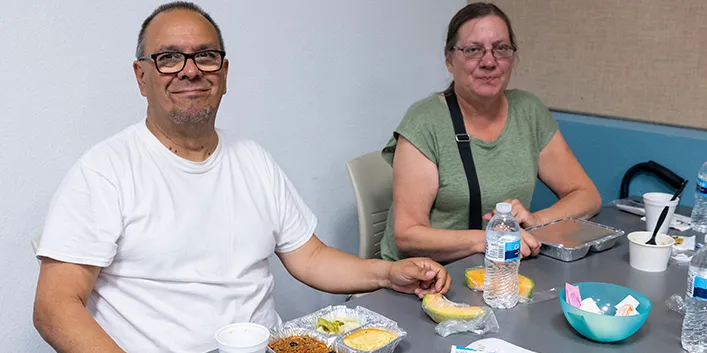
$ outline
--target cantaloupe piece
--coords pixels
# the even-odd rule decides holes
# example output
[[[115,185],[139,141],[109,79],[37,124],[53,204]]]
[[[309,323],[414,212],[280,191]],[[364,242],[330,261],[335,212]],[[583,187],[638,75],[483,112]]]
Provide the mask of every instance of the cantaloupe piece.
[[[426,294],[423,299],[422,305],[424,310],[434,321],[438,323],[449,320],[470,320],[478,318],[486,313],[486,309],[477,306],[473,306],[463,303],[456,303],[449,300],[445,297],[439,294]]]
[[[486,271],[484,267],[477,267],[475,268],[467,269],[465,272],[466,283],[467,287],[474,290],[483,291],[484,287],[484,282]],[[531,298],[535,286],[534,281],[523,275],[518,275],[519,279],[519,296],[526,298]]]

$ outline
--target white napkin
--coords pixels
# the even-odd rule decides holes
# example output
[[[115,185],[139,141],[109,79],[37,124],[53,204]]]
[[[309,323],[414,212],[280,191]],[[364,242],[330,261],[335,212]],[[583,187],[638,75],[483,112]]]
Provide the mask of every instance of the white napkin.
[[[535,353],[535,352],[522,348],[512,344],[500,339],[494,338],[487,338],[476,341],[466,347],[471,348],[477,352],[490,353]]]

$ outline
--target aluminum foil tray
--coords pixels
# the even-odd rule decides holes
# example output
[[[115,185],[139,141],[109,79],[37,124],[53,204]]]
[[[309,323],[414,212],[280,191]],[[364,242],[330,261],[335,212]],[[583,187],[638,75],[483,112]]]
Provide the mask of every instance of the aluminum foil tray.
[[[527,231],[535,236],[543,244],[540,251],[541,254],[566,262],[576,261],[586,256],[590,251],[595,252],[600,252],[608,249],[612,247],[616,244],[617,239],[623,235],[624,231],[593,222],[577,218],[570,217],[557,220],[546,224],[528,228]]]
[[[310,314],[284,323],[272,329],[272,336],[271,341],[276,339],[293,336],[307,335],[327,345],[328,349],[337,353],[392,353],[400,342],[404,339],[407,333],[398,326],[397,322],[363,307],[349,308],[343,305],[329,306]],[[379,349],[371,351],[360,351],[347,346],[344,340],[347,336],[361,330],[369,329],[370,328],[375,328],[389,331],[397,336],[395,339]],[[317,331],[317,319],[322,318],[332,321],[342,317],[355,320],[361,325],[357,328],[354,328],[346,332],[333,334]],[[275,353],[272,349],[268,348],[268,353]]]
[[[328,352],[344,353],[346,348],[336,344],[337,343],[331,341],[324,335],[317,331],[304,328],[279,326],[275,329],[271,330],[271,335],[270,342],[292,336],[308,336],[320,342],[324,343],[327,347]],[[266,351],[269,353],[275,353],[275,351],[268,346]]]

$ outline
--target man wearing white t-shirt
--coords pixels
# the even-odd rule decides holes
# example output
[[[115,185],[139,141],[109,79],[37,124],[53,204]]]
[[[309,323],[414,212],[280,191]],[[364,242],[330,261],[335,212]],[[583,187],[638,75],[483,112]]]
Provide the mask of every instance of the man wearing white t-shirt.
[[[190,3],[174,3],[161,6],[143,23],[133,68],[142,95],[148,99],[147,118],[91,148],[70,170],[53,199],[38,252],[42,262],[35,301],[34,324],[44,339],[59,352],[202,352],[214,349],[213,334],[219,327],[234,322],[255,322],[271,327],[281,322],[272,302],[273,279],[267,260],[275,252],[293,277],[317,289],[334,293],[350,293],[389,288],[422,296],[430,292],[446,293],[451,280],[443,267],[428,259],[409,259],[394,263],[377,260],[364,260],[323,245],[313,233],[318,222],[272,157],[254,142],[236,138],[214,128],[215,116],[226,87],[228,65],[219,28],[205,12]]]

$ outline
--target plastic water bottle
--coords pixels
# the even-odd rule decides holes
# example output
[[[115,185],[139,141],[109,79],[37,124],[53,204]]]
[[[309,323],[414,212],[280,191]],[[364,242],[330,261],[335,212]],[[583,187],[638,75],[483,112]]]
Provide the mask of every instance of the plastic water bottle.
[[[486,231],[485,256],[485,264],[486,272],[485,276],[483,297],[486,304],[493,308],[509,309],[518,304],[519,294],[518,270],[520,262],[520,226],[511,213],[512,207],[509,203],[502,202],[496,205],[496,214],[488,223]]]
[[[695,195],[695,204],[691,216],[691,222],[693,230],[702,233],[707,233],[707,162],[705,162],[699,171]]]
[[[690,353],[702,353],[707,352],[707,248],[701,248],[693,257],[690,263],[687,285],[687,291],[685,299],[685,308],[686,310],[682,327],[681,342],[683,348]]]

